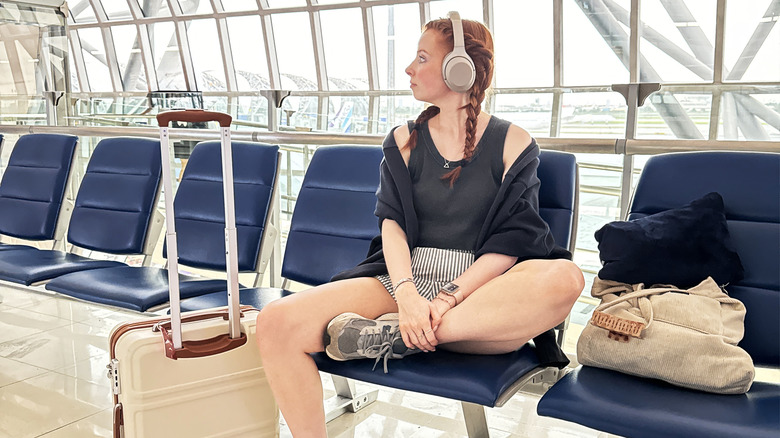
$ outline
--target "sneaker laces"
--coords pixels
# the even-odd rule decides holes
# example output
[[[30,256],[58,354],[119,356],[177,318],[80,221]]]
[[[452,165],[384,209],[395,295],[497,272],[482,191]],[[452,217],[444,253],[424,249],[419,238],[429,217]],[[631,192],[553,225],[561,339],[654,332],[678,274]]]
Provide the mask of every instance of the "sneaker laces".
[[[368,333],[363,335],[364,339],[364,345],[371,344],[367,347],[363,347],[364,355],[368,358],[375,358],[375,362],[372,371],[374,371],[379,362],[383,360],[383,369],[385,374],[389,373],[387,364],[389,359],[398,359],[404,357],[394,352],[392,348],[392,344],[396,337],[398,332],[391,332],[391,327],[384,325],[382,330],[376,333]]]

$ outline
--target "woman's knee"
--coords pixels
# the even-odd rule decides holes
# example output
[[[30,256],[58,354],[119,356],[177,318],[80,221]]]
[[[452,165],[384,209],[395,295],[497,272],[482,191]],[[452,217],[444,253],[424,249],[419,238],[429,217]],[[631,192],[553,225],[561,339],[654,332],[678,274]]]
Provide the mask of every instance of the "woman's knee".
[[[555,283],[555,289],[563,302],[571,307],[580,295],[585,285],[584,277],[579,267],[574,263],[568,260],[562,259],[550,261],[548,278]]]
[[[565,259],[557,259],[553,260],[528,260],[517,265],[509,272],[515,271],[530,275],[539,282],[542,282],[550,295],[556,298],[556,301],[563,305],[567,305],[572,306],[583,290],[585,285],[583,274],[579,267],[574,263]]]
[[[265,305],[258,315],[256,323],[256,338],[261,351],[270,349],[277,350],[279,345],[286,344],[290,337],[284,334],[294,333],[292,325],[293,321],[294,309],[283,300],[278,300]]]

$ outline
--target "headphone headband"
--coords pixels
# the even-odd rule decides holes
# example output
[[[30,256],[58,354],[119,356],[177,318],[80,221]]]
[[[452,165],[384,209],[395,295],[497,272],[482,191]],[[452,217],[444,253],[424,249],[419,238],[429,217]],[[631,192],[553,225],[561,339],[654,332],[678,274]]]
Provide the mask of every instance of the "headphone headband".
[[[457,48],[463,48],[465,52],[465,43],[463,33],[462,22],[459,13],[455,11],[449,11],[448,16],[452,23],[454,48],[453,51]]]

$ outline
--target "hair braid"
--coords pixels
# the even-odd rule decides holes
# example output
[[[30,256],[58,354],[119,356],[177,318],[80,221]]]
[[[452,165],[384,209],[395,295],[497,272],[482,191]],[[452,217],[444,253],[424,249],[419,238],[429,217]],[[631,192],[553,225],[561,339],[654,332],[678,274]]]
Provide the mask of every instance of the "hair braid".
[[[418,131],[417,127],[432,118],[440,112],[440,108],[435,106],[431,105],[420,113],[414,123],[415,127],[410,133],[409,138],[406,143],[401,149],[408,148],[412,150],[416,147],[418,136]]]

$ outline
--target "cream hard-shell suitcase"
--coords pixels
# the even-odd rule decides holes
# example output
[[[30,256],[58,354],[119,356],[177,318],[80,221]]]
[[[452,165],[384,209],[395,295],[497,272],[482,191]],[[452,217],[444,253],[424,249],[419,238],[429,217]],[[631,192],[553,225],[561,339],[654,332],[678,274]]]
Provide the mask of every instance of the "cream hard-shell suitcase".
[[[246,335],[244,344],[230,350],[213,354],[203,351],[208,356],[173,359],[166,357],[164,341],[158,324],[165,323],[170,327],[170,318],[157,318],[119,325],[111,333],[111,361],[110,370],[114,391],[114,437],[277,437],[279,432],[279,414],[265,376],[255,339],[255,321],[258,311],[250,308],[242,309],[241,332]],[[225,336],[214,341],[215,347],[194,344],[194,350],[220,349],[222,343],[227,343],[227,310],[220,313],[206,311],[183,314],[184,342]]]
[[[181,314],[179,304],[178,263],[170,167],[163,165],[163,180],[166,203],[166,241],[168,248],[168,265],[171,315],[117,325],[109,336],[110,352],[109,377],[112,381],[114,404],[114,437],[141,438],[166,437],[277,437],[279,433],[279,412],[264,373],[255,336],[255,323],[258,311],[248,306],[238,307],[238,268],[230,132],[231,117],[227,114],[196,110],[162,112],[157,117],[160,128],[162,163],[169,163],[168,128],[170,121],[219,121],[221,128],[223,180],[224,185],[226,258],[229,307]]]

